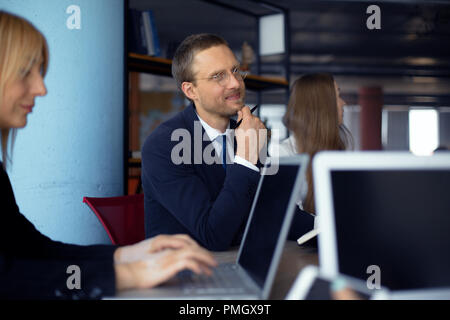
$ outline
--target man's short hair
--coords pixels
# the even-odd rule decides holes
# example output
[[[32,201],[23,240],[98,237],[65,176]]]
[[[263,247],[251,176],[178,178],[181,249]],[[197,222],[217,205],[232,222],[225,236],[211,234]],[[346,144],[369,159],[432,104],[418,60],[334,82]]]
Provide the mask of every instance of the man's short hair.
[[[194,80],[194,76],[192,70],[192,62],[196,53],[210,48],[216,46],[222,45],[229,46],[227,42],[220,36],[212,34],[203,33],[201,34],[197,34],[191,35],[184,39],[182,43],[178,47],[175,52],[172,64],[172,74],[179,88],[181,89],[181,84],[187,81],[189,82]]]

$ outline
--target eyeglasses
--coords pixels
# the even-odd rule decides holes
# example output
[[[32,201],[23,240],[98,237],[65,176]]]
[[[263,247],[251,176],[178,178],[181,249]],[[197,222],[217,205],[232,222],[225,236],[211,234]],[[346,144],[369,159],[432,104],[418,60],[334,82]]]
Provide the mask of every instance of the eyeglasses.
[[[213,81],[217,83],[221,86],[225,86],[228,82],[229,81],[230,73],[226,72],[227,71],[223,71],[206,78],[194,79],[194,81],[197,80],[208,80]],[[241,71],[238,67],[234,67],[231,73],[235,78],[235,79],[239,81],[243,81],[247,75],[249,73],[247,72]]]

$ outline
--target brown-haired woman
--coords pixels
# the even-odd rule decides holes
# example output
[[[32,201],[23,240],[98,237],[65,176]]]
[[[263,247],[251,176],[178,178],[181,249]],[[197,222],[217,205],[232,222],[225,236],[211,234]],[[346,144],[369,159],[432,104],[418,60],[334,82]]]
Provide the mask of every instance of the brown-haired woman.
[[[82,246],[66,244],[52,240],[40,233],[19,211],[8,176],[5,170],[8,159],[8,137],[12,131],[26,126],[28,114],[32,111],[37,97],[46,95],[47,91],[43,79],[46,72],[49,58],[46,39],[31,23],[19,17],[0,10],[0,127],[2,146],[2,157],[4,163],[0,162],[0,192],[1,196],[0,209],[1,214],[0,235],[0,299],[55,299],[60,298],[87,299],[114,295],[116,291],[134,288],[146,288],[155,286],[165,281],[183,269],[189,269],[197,273],[211,273],[210,267],[216,264],[210,253],[198,246],[196,242],[186,235],[158,236],[133,245],[122,247],[102,245]],[[69,280],[68,267],[74,265],[79,267],[80,288],[71,289],[67,284]]]
[[[352,137],[349,131],[343,124],[343,107],[346,103],[340,96],[339,88],[332,75],[324,73],[318,73],[316,74],[307,74],[302,76],[295,81],[292,87],[287,109],[283,119],[285,125],[291,134],[289,138],[282,141],[277,148],[272,146],[270,151],[272,156],[284,156],[293,155],[299,153],[307,153],[310,157],[310,163],[307,174],[308,191],[303,206],[304,210],[311,213],[315,213],[315,210],[311,164],[313,158],[316,153],[323,150],[343,150],[352,145]]]

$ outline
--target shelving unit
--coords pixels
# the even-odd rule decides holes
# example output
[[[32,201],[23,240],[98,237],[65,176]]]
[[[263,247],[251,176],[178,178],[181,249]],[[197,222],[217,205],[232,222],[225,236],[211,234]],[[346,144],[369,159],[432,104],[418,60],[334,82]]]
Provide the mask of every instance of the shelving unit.
[[[166,59],[157,57],[153,57],[145,55],[133,53],[129,53],[127,62],[128,66],[128,70],[132,72],[138,72],[149,73],[157,75],[167,76],[171,77],[171,68],[172,62],[170,59]]]
[[[172,61],[169,59],[154,57],[133,53],[128,53],[128,65],[129,71],[149,73],[157,75],[167,76],[172,77],[171,70]],[[278,89],[289,89],[289,84],[287,80],[282,78],[271,78],[249,74],[245,80],[246,89],[251,90],[260,91]]]

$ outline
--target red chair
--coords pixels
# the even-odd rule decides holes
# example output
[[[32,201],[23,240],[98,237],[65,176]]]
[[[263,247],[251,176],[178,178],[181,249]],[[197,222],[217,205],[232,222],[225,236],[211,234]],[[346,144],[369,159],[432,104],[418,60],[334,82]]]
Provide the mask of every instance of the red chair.
[[[101,198],[87,197],[83,197],[83,202],[87,204],[90,207],[102,224],[111,240],[113,245],[126,245],[133,244],[145,239],[144,214],[144,194],[137,194],[115,197]]]

